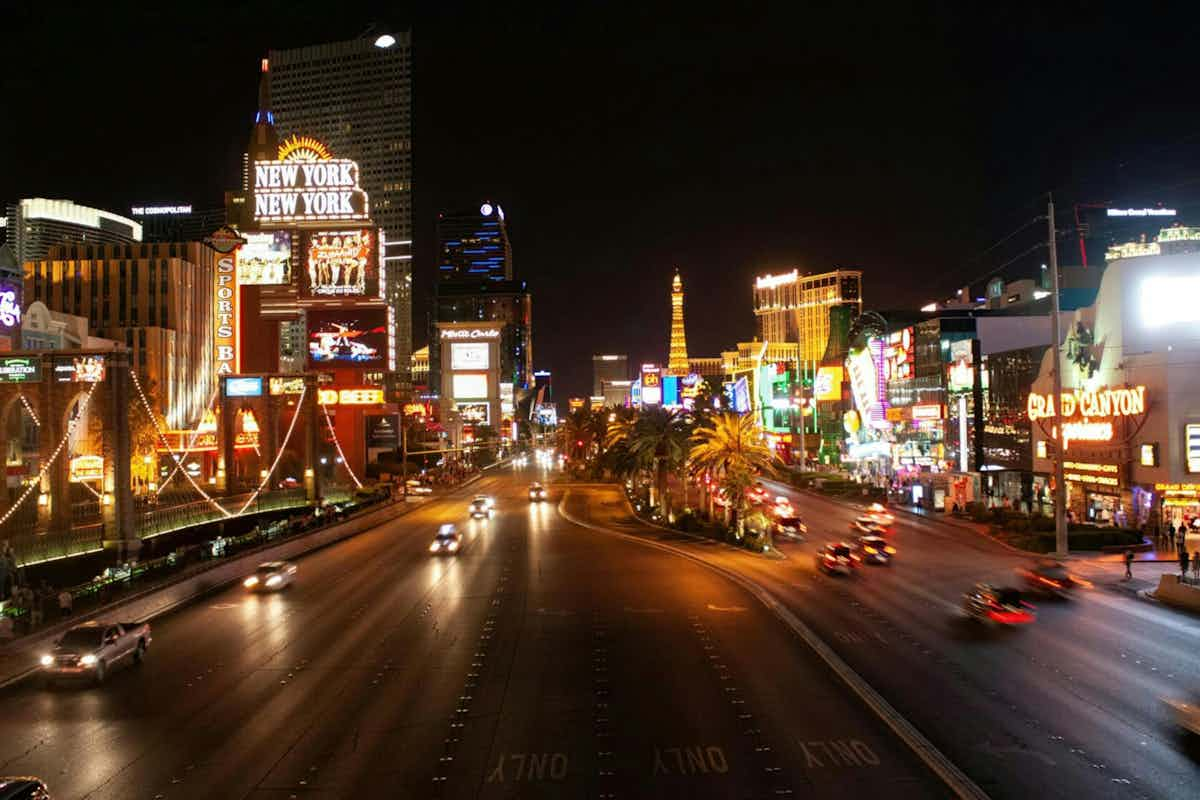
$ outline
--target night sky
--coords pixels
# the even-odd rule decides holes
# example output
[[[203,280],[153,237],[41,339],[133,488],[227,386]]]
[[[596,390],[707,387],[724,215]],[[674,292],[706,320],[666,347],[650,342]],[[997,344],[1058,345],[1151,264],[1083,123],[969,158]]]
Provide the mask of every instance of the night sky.
[[[557,398],[590,392],[592,352],[627,352],[631,363],[667,358],[670,276],[677,265],[684,276],[690,354],[712,355],[753,334],[752,277],[768,270],[860,267],[868,308],[918,306],[982,276],[1032,247],[1045,229],[1033,224],[993,250],[988,247],[1042,212],[1046,190],[1054,190],[1067,228],[1073,202],[1172,205],[1191,223],[1200,216],[1200,105],[1194,97],[1197,17],[1137,4],[1056,3],[1049,9],[860,3],[777,14],[739,4],[644,7],[431,3],[426,7],[356,2],[168,3],[0,2],[5,54],[0,93],[0,200],[32,196],[64,197],[125,213],[134,202],[183,202],[212,208],[235,179],[255,107],[257,62],[269,49],[351,38],[377,21],[383,29],[413,27],[415,42],[415,335],[423,342],[438,210],[498,200],[509,218],[516,274],[534,291],[535,366],[553,370]],[[1033,251],[1003,270],[1016,276],[1044,257]]]

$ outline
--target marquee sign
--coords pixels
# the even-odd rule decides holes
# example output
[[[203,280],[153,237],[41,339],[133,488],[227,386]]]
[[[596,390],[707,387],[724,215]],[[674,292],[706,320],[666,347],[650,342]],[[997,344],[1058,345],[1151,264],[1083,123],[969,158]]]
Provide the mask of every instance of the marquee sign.
[[[22,314],[21,307],[22,287],[20,283],[6,279],[0,281],[0,332],[6,332],[19,329],[21,325]]]
[[[499,338],[501,331],[497,328],[490,328],[486,329],[441,329],[441,339],[486,339]]]
[[[237,250],[220,255],[217,259],[214,318],[214,358],[217,376],[239,373],[240,363],[238,357],[239,335],[239,299],[237,265]]]
[[[104,458],[97,455],[81,455],[71,459],[69,463],[69,481],[74,482],[80,482],[100,480],[104,477]]]
[[[368,194],[359,186],[359,168],[357,163],[349,159],[332,159],[323,144],[306,136],[303,140],[290,140],[280,147],[279,160],[254,162],[254,219],[258,222],[283,222],[337,220],[365,220],[369,218]]]

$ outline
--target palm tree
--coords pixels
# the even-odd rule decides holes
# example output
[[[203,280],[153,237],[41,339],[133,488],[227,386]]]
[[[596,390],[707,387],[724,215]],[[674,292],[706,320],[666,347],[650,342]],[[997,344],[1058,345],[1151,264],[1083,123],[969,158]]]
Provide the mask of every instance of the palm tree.
[[[563,451],[572,460],[577,462],[586,462],[594,439],[594,431],[591,411],[586,408],[581,408],[569,413],[563,420],[559,428]]]
[[[756,474],[772,474],[776,471],[774,454],[763,442],[758,424],[752,415],[740,415],[729,411],[713,415],[698,426],[692,437],[691,470],[716,477],[727,500],[740,538],[745,504],[745,491],[753,484]]]
[[[642,411],[634,422],[629,441],[629,450],[640,465],[651,470],[654,476],[653,486],[657,497],[651,496],[651,506],[658,505],[665,517],[670,515],[669,490],[667,483],[668,473],[677,470],[686,463],[690,444],[690,432],[687,418],[677,410],[652,407]]]

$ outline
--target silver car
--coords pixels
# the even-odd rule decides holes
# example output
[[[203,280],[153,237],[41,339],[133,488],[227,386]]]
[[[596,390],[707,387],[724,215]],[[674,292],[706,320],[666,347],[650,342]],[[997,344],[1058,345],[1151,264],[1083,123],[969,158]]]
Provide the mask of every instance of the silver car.
[[[249,576],[243,581],[243,585],[250,591],[275,591],[283,589],[291,584],[297,569],[294,564],[284,561],[273,561],[260,564],[253,575]]]

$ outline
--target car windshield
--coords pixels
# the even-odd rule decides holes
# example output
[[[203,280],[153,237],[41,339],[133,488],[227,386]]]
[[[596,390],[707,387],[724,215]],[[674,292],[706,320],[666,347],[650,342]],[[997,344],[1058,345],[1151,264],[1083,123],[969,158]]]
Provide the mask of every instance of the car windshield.
[[[268,575],[276,571],[277,567],[273,565],[264,564],[259,566],[255,572],[259,575]]]
[[[832,552],[835,556],[840,557],[848,557],[850,554],[850,548],[847,546],[836,546],[832,548]]]
[[[456,532],[439,532],[436,537],[438,540],[442,540],[446,541],[456,539],[458,535]]]
[[[794,526],[799,525],[801,521],[799,517],[790,516],[780,517],[779,522],[781,525],[785,525]]]
[[[102,638],[102,629],[98,628],[79,628],[68,631],[61,639],[60,645],[67,648],[93,648],[100,645]]]

